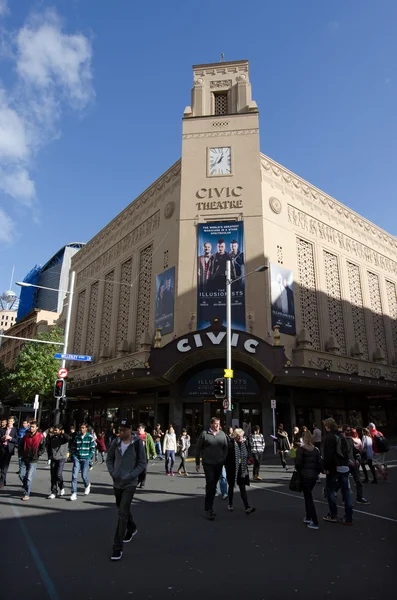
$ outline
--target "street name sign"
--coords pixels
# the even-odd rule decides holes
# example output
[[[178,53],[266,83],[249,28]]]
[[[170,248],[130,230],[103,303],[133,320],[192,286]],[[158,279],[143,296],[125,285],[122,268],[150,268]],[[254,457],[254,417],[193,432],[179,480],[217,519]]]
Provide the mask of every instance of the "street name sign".
[[[64,354],[58,353],[53,356],[57,359],[68,360],[77,361],[81,361],[92,362],[92,356],[84,355],[68,354]]]

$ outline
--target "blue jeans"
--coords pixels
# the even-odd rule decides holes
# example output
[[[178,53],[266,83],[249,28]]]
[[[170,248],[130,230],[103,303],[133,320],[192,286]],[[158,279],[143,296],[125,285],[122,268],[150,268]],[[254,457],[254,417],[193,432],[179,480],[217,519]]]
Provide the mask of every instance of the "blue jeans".
[[[37,463],[29,462],[23,459],[21,459],[19,476],[23,486],[24,491],[26,496],[30,496],[31,487],[32,483],[37,467]]]
[[[329,506],[330,514],[333,517],[337,517],[337,512],[338,512],[336,500],[336,495],[339,489],[341,489],[345,508],[345,518],[347,522],[352,522],[353,516],[352,496],[350,487],[349,476],[349,472],[345,473],[332,473],[326,476],[326,482],[327,498]]]
[[[226,494],[228,493],[227,484],[226,473],[225,466],[222,467],[222,472],[219,481],[220,491],[222,496],[228,495]]]
[[[161,447],[161,443],[162,442],[158,441],[156,442],[155,443],[155,447],[157,455],[162,459],[163,457]]]
[[[165,465],[166,469],[166,473],[173,472],[174,465],[175,461],[175,451],[171,450],[166,450],[166,455],[165,459],[166,459]],[[169,461],[171,462],[170,469],[169,468]]]
[[[72,483],[72,493],[77,493],[77,477],[81,468],[81,473],[83,481],[85,487],[88,487],[89,483],[88,477],[88,473],[90,460],[88,459],[78,459],[77,457],[73,457]]]

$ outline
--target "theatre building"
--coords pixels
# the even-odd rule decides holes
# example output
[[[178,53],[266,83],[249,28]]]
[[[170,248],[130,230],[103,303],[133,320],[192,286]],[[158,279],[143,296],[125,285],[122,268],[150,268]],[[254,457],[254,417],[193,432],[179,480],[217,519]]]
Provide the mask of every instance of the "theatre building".
[[[372,420],[388,433],[397,431],[397,239],[260,152],[258,107],[252,97],[247,60],[194,66],[191,99],[182,116],[182,158],[176,162],[72,258],[72,269],[76,271],[76,292],[74,296],[69,352],[93,356],[93,363],[71,362],[68,384],[69,416],[76,420],[85,418],[98,426],[125,416],[148,425],[174,423],[178,432],[186,425],[194,440],[213,414],[224,416],[221,401],[214,401],[213,383],[226,366],[225,262],[230,258],[232,269],[232,358],[234,377],[232,384],[233,420],[240,424],[259,424],[268,436],[272,426],[271,400],[276,400],[276,417],[289,431],[294,424],[311,426],[327,416],[360,427]],[[266,271],[254,271],[265,264]]]

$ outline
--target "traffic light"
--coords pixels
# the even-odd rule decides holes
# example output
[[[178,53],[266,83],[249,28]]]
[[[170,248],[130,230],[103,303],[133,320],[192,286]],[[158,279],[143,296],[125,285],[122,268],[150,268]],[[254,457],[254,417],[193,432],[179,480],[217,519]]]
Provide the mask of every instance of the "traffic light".
[[[54,397],[57,398],[62,398],[66,393],[66,382],[62,379],[57,379],[55,383],[54,392]]]
[[[226,382],[225,378],[216,378],[214,382],[214,392],[215,398],[220,399],[224,399],[226,396]]]

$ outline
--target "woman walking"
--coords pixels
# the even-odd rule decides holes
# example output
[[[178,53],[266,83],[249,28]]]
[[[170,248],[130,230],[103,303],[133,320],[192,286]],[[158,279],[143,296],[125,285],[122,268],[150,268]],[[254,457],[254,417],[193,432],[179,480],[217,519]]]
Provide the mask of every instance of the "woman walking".
[[[245,435],[243,429],[236,428],[234,432],[234,437],[228,440],[228,452],[225,464],[228,484],[229,485],[228,492],[229,501],[228,510],[233,511],[234,486],[238,484],[240,492],[247,516],[251,514],[257,509],[249,506],[246,487],[250,485],[249,479],[248,464],[249,453],[248,442],[244,438]]]
[[[178,469],[178,474],[182,476],[182,468],[184,476],[188,476],[186,468],[186,464],[185,462],[188,455],[188,451],[190,447],[190,437],[188,434],[186,429],[183,429],[182,434],[178,441],[178,447],[180,451],[181,461],[180,465]]]
[[[260,428],[256,425],[253,429],[253,433],[250,438],[251,453],[254,461],[253,472],[253,479],[257,481],[263,481],[259,475],[260,466],[262,458],[263,453],[265,449],[265,443],[264,436],[260,432]]]
[[[283,424],[279,424],[276,435],[277,439],[277,451],[280,455],[281,463],[285,471],[289,470],[288,469],[286,461],[287,455],[291,447],[288,437],[287,431],[284,431]]]
[[[165,455],[165,467],[167,475],[174,476],[173,470],[175,461],[175,454],[177,450],[177,442],[175,432],[172,426],[169,427],[164,437],[163,444],[163,452]],[[170,462],[170,467],[168,466]]]
[[[376,470],[373,464],[374,453],[373,448],[372,438],[370,432],[368,428],[364,428],[362,432],[362,469],[365,477],[364,482],[367,483],[369,482],[368,473],[366,467],[367,463],[372,474],[373,478],[372,484],[378,484]]]
[[[96,462],[98,462],[98,457],[99,453],[101,454],[102,462],[103,465],[105,461],[106,446],[105,439],[105,432],[101,431],[98,435],[96,440],[95,461]]]
[[[318,519],[312,495],[312,491],[316,483],[319,474],[322,470],[322,462],[320,453],[313,443],[313,437],[310,431],[306,430],[303,435],[303,445],[297,449],[295,460],[295,467],[301,478],[302,490],[304,495],[306,514],[304,521],[308,528],[319,530]]]

